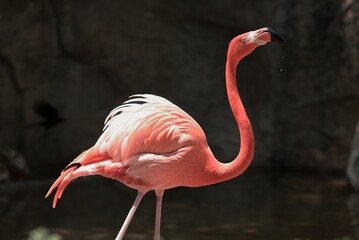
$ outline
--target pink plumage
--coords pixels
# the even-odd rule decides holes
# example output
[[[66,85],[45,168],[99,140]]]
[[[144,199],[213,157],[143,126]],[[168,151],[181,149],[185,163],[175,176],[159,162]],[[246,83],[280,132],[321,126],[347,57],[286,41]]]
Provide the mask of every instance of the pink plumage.
[[[95,145],[82,153],[64,169],[59,177],[50,188],[46,196],[50,195],[53,190],[57,188],[52,206],[55,207],[65,188],[71,181],[81,176],[100,175],[117,180],[130,187],[138,190],[138,195],[128,215],[115,240],[122,239],[137,208],[143,196],[149,191],[154,190],[157,194],[155,231],[154,240],[160,240],[160,225],[162,198],[164,190],[180,186],[197,187],[222,182],[240,175],[248,166],[253,158],[254,150],[254,138],[252,129],[241,100],[238,93],[236,82],[236,67],[239,61],[257,47],[273,40],[285,41],[269,28],[262,28],[238,36],[231,41],[228,52],[226,70],[226,84],[229,102],[240,131],[241,139],[241,148],[237,158],[230,163],[224,164],[216,160],[208,145],[204,132],[196,121],[179,107],[164,98],[149,94],[141,94],[133,95],[123,104],[111,111],[105,121],[105,126],[102,134]]]

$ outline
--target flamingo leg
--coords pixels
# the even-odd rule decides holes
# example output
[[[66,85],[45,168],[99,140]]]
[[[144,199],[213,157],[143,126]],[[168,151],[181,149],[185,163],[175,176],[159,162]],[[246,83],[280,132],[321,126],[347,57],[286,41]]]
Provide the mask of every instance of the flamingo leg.
[[[124,222],[115,240],[122,240],[129,225],[136,211],[138,206],[142,199],[145,194],[145,193],[139,191],[135,200]]]
[[[154,240],[160,240],[160,232],[161,218],[162,202],[164,191],[165,190],[156,190],[156,214],[155,225]]]

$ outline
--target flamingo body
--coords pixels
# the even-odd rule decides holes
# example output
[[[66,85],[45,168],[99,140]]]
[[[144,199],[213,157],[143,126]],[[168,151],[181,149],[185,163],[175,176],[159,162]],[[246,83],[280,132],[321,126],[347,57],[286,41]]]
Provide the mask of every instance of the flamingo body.
[[[272,29],[263,28],[237,36],[231,41],[228,52],[226,70],[226,83],[229,102],[240,131],[241,139],[241,149],[235,160],[230,163],[222,163],[216,160],[208,145],[204,132],[196,121],[179,107],[164,98],[149,94],[139,94],[135,95],[118,107],[111,111],[105,121],[105,126],[102,134],[94,146],[85,151],[66,167],[48,191],[46,197],[50,195],[53,190],[57,188],[52,207],[56,207],[57,200],[61,197],[64,190],[71,181],[81,176],[100,175],[117,180],[130,187],[138,190],[138,195],[116,239],[122,239],[131,220],[143,196],[150,190],[155,190],[157,197],[156,220],[154,239],[160,240],[160,225],[162,198],[164,190],[180,186],[197,187],[225,181],[241,174],[248,166],[252,160],[254,152],[254,138],[252,129],[239,95],[236,83],[236,67],[239,61],[257,47],[271,41],[274,37],[284,42]]]
[[[130,187],[143,192],[158,189],[167,189],[179,186],[198,186],[206,180],[201,171],[205,167],[207,155],[211,155],[204,133],[196,121],[176,105],[161,97],[149,94],[139,94],[133,96],[122,105],[112,110],[106,119],[103,133],[93,147],[84,152],[66,167],[59,178],[50,189],[49,193],[58,186],[54,201],[53,207],[56,206],[57,199],[61,197],[63,191],[68,183],[77,177],[96,174],[115,179]],[[193,176],[200,176],[195,182]]]

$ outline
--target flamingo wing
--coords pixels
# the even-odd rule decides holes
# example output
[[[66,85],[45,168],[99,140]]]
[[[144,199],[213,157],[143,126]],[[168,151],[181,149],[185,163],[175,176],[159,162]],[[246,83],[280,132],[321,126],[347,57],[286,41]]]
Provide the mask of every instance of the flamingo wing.
[[[171,102],[161,97],[149,94],[138,94],[132,96],[126,102],[112,110],[106,119],[104,130],[94,147],[102,155],[107,155],[111,157],[114,162],[124,162],[132,156],[143,153],[164,154],[171,153],[188,144],[192,141],[205,141],[205,136],[201,128],[196,121],[180,108]]]

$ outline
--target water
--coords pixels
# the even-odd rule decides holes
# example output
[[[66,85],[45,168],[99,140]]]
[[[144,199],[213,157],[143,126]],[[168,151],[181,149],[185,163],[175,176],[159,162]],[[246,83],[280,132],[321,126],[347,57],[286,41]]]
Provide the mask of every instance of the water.
[[[162,229],[163,240],[206,240],[235,239],[252,240],[256,239],[275,240],[356,240],[357,223],[356,212],[356,197],[350,194],[345,178],[318,174],[276,174],[250,170],[240,177],[226,183],[200,188],[179,188],[166,191],[164,198]],[[137,193],[112,180],[93,177],[74,181],[65,192],[56,209],[51,208],[51,199],[43,199],[51,182],[6,185],[0,186],[0,239],[18,240],[35,239],[34,235],[48,234],[46,239],[79,240],[84,239],[93,240],[114,239]],[[124,239],[133,240],[152,239],[155,210],[155,198],[153,192],[144,198]],[[33,237],[28,237],[31,230]]]

